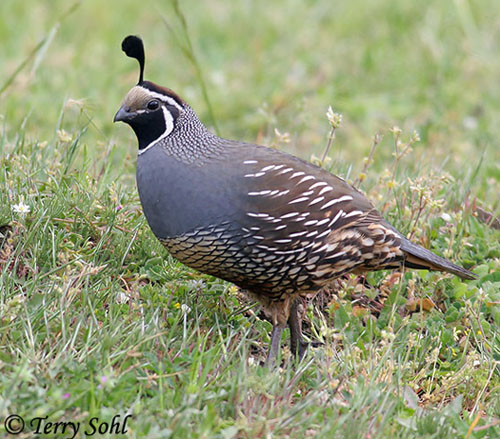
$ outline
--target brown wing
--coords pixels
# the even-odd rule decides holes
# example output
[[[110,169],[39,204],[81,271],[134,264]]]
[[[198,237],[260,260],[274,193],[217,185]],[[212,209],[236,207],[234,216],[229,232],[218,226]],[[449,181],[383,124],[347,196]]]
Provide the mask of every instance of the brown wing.
[[[289,155],[267,148],[253,147],[251,158],[240,156],[248,149],[235,146],[228,166],[234,166],[234,180],[238,187],[238,197],[228,198],[225,207],[231,216],[164,242],[171,253],[183,262],[199,270],[233,282],[242,287],[277,300],[295,292],[313,291],[344,273],[354,270],[373,270],[398,267],[408,256],[410,265],[416,257],[433,255],[432,261],[444,260],[411,243],[385,221],[366,197],[343,180],[311,164]],[[439,268],[434,262],[426,265],[419,259],[418,268]]]
[[[291,274],[296,272],[298,281],[309,279],[322,283],[353,269],[362,266],[369,270],[391,265],[403,259],[403,254],[400,248],[401,236],[386,223],[368,199],[360,192],[341,179],[311,164],[287,155],[267,149],[261,155],[247,160],[243,160],[247,193],[243,210],[247,218],[241,218],[240,223],[249,242],[249,250],[264,258],[266,254],[283,257],[286,262],[292,265]]]

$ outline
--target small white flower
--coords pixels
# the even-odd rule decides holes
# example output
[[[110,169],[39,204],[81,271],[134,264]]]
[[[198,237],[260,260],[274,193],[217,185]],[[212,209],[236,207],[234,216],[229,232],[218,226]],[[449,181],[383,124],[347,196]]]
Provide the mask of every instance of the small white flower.
[[[328,120],[333,128],[337,128],[341,125],[343,117],[342,114],[334,112],[331,106],[329,106],[327,111],[326,114]]]
[[[282,133],[276,128],[274,128],[274,131],[277,141],[281,143],[289,143],[291,142],[291,138],[289,133],[288,132]]]
[[[31,208],[22,201],[19,202],[19,203],[12,206],[12,210],[16,213],[23,214],[29,213]]]
[[[180,308],[183,314],[188,314],[191,310],[191,308],[186,304],[181,304],[181,307]]]
[[[188,288],[192,290],[196,290],[198,291],[204,289],[206,286],[203,280],[201,279],[197,279],[199,280],[192,280],[188,282]]]
[[[393,134],[395,137],[399,137],[402,133],[402,129],[397,126],[393,126],[390,130]]]
[[[468,116],[463,119],[463,125],[465,129],[470,130],[476,130],[478,127],[478,121],[475,117],[469,116]]]
[[[448,223],[452,221],[452,220],[451,216],[447,213],[446,214],[445,212],[440,215],[441,219],[442,219],[447,222],[448,222]]]
[[[128,297],[124,292],[119,292],[116,298],[116,302],[119,304],[123,304],[128,302],[129,298]]]
[[[72,141],[72,136],[63,129],[57,131],[58,140],[63,143],[68,143]]]

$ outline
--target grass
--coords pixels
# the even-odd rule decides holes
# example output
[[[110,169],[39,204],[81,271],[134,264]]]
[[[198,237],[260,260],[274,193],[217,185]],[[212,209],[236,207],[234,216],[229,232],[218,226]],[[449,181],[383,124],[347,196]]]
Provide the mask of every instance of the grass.
[[[91,1],[76,2],[0,1],[0,340],[0,432],[6,437],[4,419],[15,412],[26,420],[25,432],[15,437],[33,437],[32,418],[47,417],[46,422],[70,421],[83,423],[77,437],[85,437],[95,416],[102,423],[131,414],[124,437],[136,438],[399,438],[497,438],[500,432],[500,232],[479,219],[477,206],[498,216],[500,184],[500,107],[499,4],[495,0],[416,3],[408,0],[378,2],[348,1],[207,2],[179,1],[188,26],[180,18],[171,2]],[[323,166],[361,186],[391,222],[412,239],[476,271],[477,281],[465,282],[435,272],[371,273],[361,285],[359,277],[348,277],[308,306],[306,327],[310,338],[324,342],[324,347],[312,350],[301,365],[292,366],[286,347],[282,370],[271,373],[258,366],[269,340],[270,324],[227,283],[196,273],[170,258],[156,241],[143,218],[134,183],[136,145],[131,131],[110,122],[122,99],[137,77],[136,63],[122,55],[119,42],[130,32],[144,37],[147,54],[146,78],[178,90],[207,121],[227,137],[270,144],[319,163],[331,128],[325,114],[329,104],[344,117]],[[27,214],[14,211],[21,202],[31,209]],[[40,437],[72,437],[48,432]]]

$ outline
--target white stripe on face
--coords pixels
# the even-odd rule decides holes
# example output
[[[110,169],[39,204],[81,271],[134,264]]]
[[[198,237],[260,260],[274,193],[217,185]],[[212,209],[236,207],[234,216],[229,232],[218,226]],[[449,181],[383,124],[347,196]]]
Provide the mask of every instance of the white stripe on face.
[[[176,100],[170,97],[163,94],[152,91],[144,87],[138,86],[140,87],[153,98],[157,99],[163,102],[176,107],[179,111],[180,111],[184,110],[182,106],[178,104]]]
[[[140,155],[144,153],[149,149],[158,143],[163,139],[169,135],[172,131],[174,127],[174,122],[173,117],[169,111],[163,106],[162,105],[162,110],[164,115],[165,123],[165,130],[163,134],[159,137],[153,141],[144,148],[138,151],[138,155]]]

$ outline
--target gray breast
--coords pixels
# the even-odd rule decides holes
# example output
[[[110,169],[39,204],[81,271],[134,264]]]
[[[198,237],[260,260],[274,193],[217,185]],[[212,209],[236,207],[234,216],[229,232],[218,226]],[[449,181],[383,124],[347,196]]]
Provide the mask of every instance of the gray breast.
[[[199,229],[206,225],[220,223],[232,215],[231,200],[235,192],[227,189],[234,186],[234,174],[229,167],[223,165],[224,159],[223,153],[219,158],[212,158],[209,162],[202,165],[185,163],[168,154],[161,146],[156,146],[140,155],[137,162],[137,184],[140,198],[144,213],[151,228],[155,235],[161,239],[182,235],[189,231]]]

